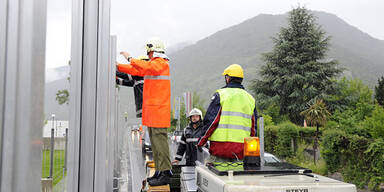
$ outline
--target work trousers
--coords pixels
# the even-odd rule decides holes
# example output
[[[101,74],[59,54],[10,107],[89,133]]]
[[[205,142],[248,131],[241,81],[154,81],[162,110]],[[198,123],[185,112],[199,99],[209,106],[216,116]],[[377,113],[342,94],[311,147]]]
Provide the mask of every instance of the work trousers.
[[[158,172],[159,171],[171,170],[172,168],[170,159],[170,155],[168,142],[167,129],[165,128],[154,128],[148,127],[149,135],[151,143],[151,146],[153,154],[153,159],[155,164],[155,168]]]

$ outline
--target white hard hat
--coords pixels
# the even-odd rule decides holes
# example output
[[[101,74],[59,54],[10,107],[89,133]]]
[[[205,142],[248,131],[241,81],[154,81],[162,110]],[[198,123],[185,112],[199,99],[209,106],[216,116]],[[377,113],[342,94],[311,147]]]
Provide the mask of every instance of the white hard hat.
[[[197,109],[198,108],[193,108],[190,112],[188,116],[189,117],[193,116],[194,115],[200,115],[200,118],[202,118],[202,114],[201,110]]]
[[[146,46],[147,53],[152,51],[157,52],[163,52],[163,53],[165,52],[165,48],[164,44],[159,38],[155,37],[150,39],[146,42],[145,48]]]

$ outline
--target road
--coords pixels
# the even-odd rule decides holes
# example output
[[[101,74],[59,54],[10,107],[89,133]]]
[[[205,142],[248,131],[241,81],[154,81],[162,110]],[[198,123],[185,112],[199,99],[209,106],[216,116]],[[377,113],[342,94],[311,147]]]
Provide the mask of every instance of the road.
[[[130,131],[131,126],[126,125],[127,131],[124,137],[127,142],[122,146],[122,152],[123,150],[121,161],[121,169],[120,192],[136,192],[141,190],[142,182],[146,177],[145,160],[152,160],[152,154],[153,153],[149,152],[143,155],[142,152],[142,143],[139,131]],[[171,159],[172,160],[177,149],[177,144],[170,141],[169,140]],[[179,163],[183,164],[184,160]]]

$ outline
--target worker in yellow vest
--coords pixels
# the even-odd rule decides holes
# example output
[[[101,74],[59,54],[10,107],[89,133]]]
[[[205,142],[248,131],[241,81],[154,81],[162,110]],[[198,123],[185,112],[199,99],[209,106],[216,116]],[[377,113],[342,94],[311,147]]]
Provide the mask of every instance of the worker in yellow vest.
[[[225,162],[243,159],[244,138],[246,137],[255,136],[257,125],[257,114],[255,100],[252,95],[245,91],[243,85],[241,84],[244,77],[243,70],[241,66],[237,64],[232,64],[224,70],[223,75],[225,78],[226,86],[216,91],[212,98],[204,119],[204,125],[203,129],[204,134],[197,145],[200,150],[209,139],[210,145],[209,149],[211,156],[209,161],[221,162]]]

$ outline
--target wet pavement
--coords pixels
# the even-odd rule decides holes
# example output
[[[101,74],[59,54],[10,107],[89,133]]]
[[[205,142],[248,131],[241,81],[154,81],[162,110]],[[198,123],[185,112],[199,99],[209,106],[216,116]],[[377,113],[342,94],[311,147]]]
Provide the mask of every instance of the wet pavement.
[[[132,126],[126,126],[127,130],[124,136],[125,141],[122,147],[122,155],[120,169],[121,169],[120,174],[121,172],[120,183],[120,192],[135,192],[140,191],[142,185],[142,181],[146,178],[146,174],[145,161],[148,160],[152,160],[152,153],[150,152],[143,154],[142,149],[142,137],[140,131],[131,131],[130,128]],[[171,160],[172,161],[177,150],[177,143],[169,140]],[[180,164],[184,163],[184,159],[181,163]]]

